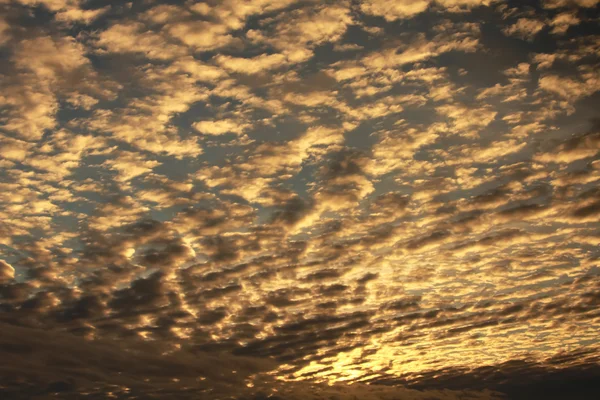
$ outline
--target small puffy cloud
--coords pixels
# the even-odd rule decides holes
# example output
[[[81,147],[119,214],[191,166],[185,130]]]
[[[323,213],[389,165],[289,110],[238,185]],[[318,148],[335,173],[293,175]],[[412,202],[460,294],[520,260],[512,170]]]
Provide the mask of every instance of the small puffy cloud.
[[[223,68],[228,71],[243,74],[255,74],[279,68],[285,65],[287,61],[285,56],[281,54],[264,54],[251,58],[232,57],[230,56],[220,55],[215,58],[216,62]]]
[[[431,6],[439,6],[442,10],[450,12],[463,12],[479,6],[488,6],[496,0],[419,0],[415,1],[407,0],[394,1],[376,0],[368,0],[361,3],[361,11],[367,14],[383,17],[386,21],[394,21],[400,19],[408,19],[427,10]]]
[[[75,22],[84,23],[89,24],[101,16],[109,11],[110,6],[106,6],[98,9],[83,9],[74,7],[61,10],[55,15],[56,21]]]
[[[570,101],[575,101],[583,97],[587,97],[600,90],[600,73],[597,71],[591,71],[583,74],[580,79],[550,74],[542,76],[539,80],[539,87],[548,92],[554,93]]]
[[[339,52],[345,52],[361,50],[365,47],[355,44],[349,43],[347,44],[338,44],[334,45],[334,51]]]
[[[478,31],[467,30],[458,33],[446,32],[438,34],[433,40],[426,40],[423,35],[418,35],[415,40],[407,45],[402,45],[398,48],[391,48],[373,52],[362,59],[361,63],[371,71],[383,70],[409,64],[422,62],[448,52],[455,51],[473,52],[479,47]]]
[[[14,161],[21,161],[25,160],[29,153],[32,145],[24,141],[19,140],[8,137],[0,136],[0,152],[4,158]]]
[[[1,46],[8,42],[12,35],[11,36],[10,29],[10,25],[4,18],[0,18],[0,46]]]
[[[497,162],[508,155],[518,152],[524,148],[526,144],[515,140],[507,140],[505,141],[496,141],[491,143],[486,147],[483,146],[479,148],[471,147],[464,148],[461,152],[462,156],[468,157],[473,161],[479,163]]]
[[[73,38],[69,37],[55,38],[45,36],[34,39],[28,39],[19,43],[19,47],[14,56],[15,64],[22,69],[30,71],[40,78],[52,82],[90,64],[89,60],[85,55],[85,48]]]
[[[315,196],[317,203],[317,214],[326,210],[330,210],[337,211],[346,209],[356,205],[356,203],[374,191],[374,186],[366,174],[365,170],[368,163],[369,159],[359,152],[344,150],[333,154],[328,164],[323,167],[320,173],[322,177],[321,181]]]
[[[531,40],[545,27],[545,23],[541,21],[535,19],[523,18],[519,18],[517,22],[511,25],[504,29],[504,33],[511,36],[515,36],[524,39]]]
[[[483,6],[487,6],[499,0],[435,0],[437,4],[442,6],[451,12],[462,12],[467,11],[473,8]]]
[[[207,51],[242,43],[239,39],[232,35],[232,31],[238,30],[244,27],[246,20],[252,16],[275,11],[286,7],[295,2],[295,0],[285,0],[274,2],[262,0],[255,0],[241,4],[236,0],[228,0],[215,4],[198,3],[190,6],[189,10],[181,8],[169,9],[166,13],[162,10],[149,14],[156,22],[166,22],[163,28],[163,32],[188,47],[197,51]],[[155,8],[163,7],[159,5]]]
[[[166,30],[170,36],[178,40],[183,44],[195,50],[204,51],[226,46],[235,42],[234,37],[229,34],[229,29],[224,25],[207,21],[197,20],[185,21],[177,22],[167,25]]]
[[[245,123],[241,123],[232,119],[220,119],[222,120],[204,121],[200,121],[193,124],[193,127],[198,131],[204,134],[209,135],[222,135],[228,133],[233,133],[239,135],[243,134],[251,125]]]
[[[90,23],[109,10],[110,6],[97,9],[85,9],[81,7],[86,2],[81,0],[18,0],[21,4],[32,7],[42,5],[50,11],[55,13],[55,17],[57,21],[85,23],[89,24]]]
[[[0,282],[2,282],[9,281],[13,279],[15,274],[15,269],[9,264],[5,261],[4,260],[0,260]]]
[[[497,113],[490,106],[474,107],[473,108],[460,104],[447,104],[436,107],[436,112],[447,117],[451,121],[451,125],[453,133],[463,136],[474,136],[482,129],[486,127],[495,120]]]
[[[200,80],[211,79],[220,75],[214,68],[204,68],[203,63],[195,63],[186,57],[181,60],[181,64],[176,63],[170,66],[147,65],[139,83],[145,87],[144,95],[128,99],[122,107],[110,107],[106,109],[96,108],[92,117],[86,121],[86,127],[93,130],[110,134],[112,138],[121,141],[141,150],[161,154],[167,154],[180,158],[201,154],[202,150],[195,137],[181,137],[178,128],[171,123],[171,119],[177,114],[185,112],[190,108],[193,103],[208,97],[207,89],[202,85],[196,84]]]
[[[227,76],[226,72],[221,68],[208,64],[202,62],[190,56],[178,57],[168,68],[169,72],[190,74],[191,77],[201,82],[214,82],[221,78],[223,78]]]
[[[59,99],[62,94],[75,98],[80,95],[90,97],[111,98],[118,86],[109,81],[99,82],[98,76],[91,63],[85,55],[86,51],[83,45],[71,37],[60,37],[40,36],[21,40],[16,45],[12,57],[12,61],[18,72],[2,82],[3,92],[0,96],[0,105],[8,108],[8,118],[4,129],[15,132],[25,140],[36,140],[41,138],[45,130],[54,128],[57,124],[55,117],[59,107]]]
[[[574,7],[590,8],[595,7],[599,2],[599,0],[544,0],[543,3],[544,8],[553,9],[567,7],[571,7],[576,6]]]
[[[379,141],[374,145],[372,150],[374,156],[367,168],[370,174],[381,175],[404,168],[410,168],[413,163],[414,157],[421,147],[434,143],[438,137],[438,133],[434,131],[428,131],[422,132],[414,128],[405,130],[398,129],[397,131],[383,132],[380,136]]]
[[[287,15],[282,15],[276,20],[273,33],[268,36],[257,30],[251,30],[247,32],[247,36],[252,42],[269,44],[277,49],[292,63],[304,62],[311,58],[315,47],[329,42],[334,43],[340,39],[353,22],[349,7],[345,1],[335,5],[329,5],[316,8],[309,7],[291,12]]]
[[[556,15],[550,22],[550,24],[553,28],[550,33],[557,34],[562,34],[566,33],[569,27],[577,25],[582,21],[575,15],[577,14],[570,12],[565,12]]]
[[[582,135],[575,136],[555,147],[552,151],[542,152],[536,155],[535,160],[546,163],[570,163],[579,160],[596,156],[600,150],[600,134],[599,123],[596,121],[594,125],[590,131]]]
[[[0,104],[5,107],[12,109],[11,116],[6,123],[4,128],[11,131],[18,132],[20,137],[27,140],[35,140],[41,138],[45,130],[53,128],[57,125],[54,116],[58,109],[58,103],[52,93],[46,92],[36,92],[29,88],[8,87],[0,97]]]
[[[118,23],[99,33],[96,44],[110,53],[134,53],[142,55],[150,59],[162,60],[166,60],[185,55],[187,51],[182,47],[170,42],[163,35],[154,32],[150,30],[141,23],[137,22],[122,24]]]
[[[551,67],[555,60],[558,58],[556,54],[539,53],[541,54],[534,54],[533,59],[534,63],[537,63],[537,68],[540,69],[545,69]]]
[[[118,172],[117,179],[119,181],[125,183],[136,177],[149,172],[155,167],[161,164],[159,161],[151,160],[147,160],[143,155],[130,152],[120,152],[116,158],[105,161],[103,164]]]
[[[361,3],[361,11],[367,14],[384,17],[388,21],[393,21],[398,19],[409,18],[426,10],[429,7],[431,0],[423,0],[413,1],[409,0],[393,1],[392,2],[383,0],[368,0]]]

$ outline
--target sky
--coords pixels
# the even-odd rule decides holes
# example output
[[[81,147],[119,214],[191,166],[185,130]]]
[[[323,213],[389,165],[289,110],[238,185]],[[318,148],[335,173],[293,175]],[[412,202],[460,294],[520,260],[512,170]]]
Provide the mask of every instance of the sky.
[[[600,68],[599,0],[212,0],[200,1],[0,0],[0,360],[0,397],[8,399],[244,399],[417,400],[592,399],[600,390]]]

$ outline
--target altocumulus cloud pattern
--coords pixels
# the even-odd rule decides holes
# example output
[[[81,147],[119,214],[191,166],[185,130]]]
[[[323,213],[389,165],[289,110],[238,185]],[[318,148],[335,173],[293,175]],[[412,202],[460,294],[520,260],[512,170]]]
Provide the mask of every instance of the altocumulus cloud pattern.
[[[5,399],[273,399],[403,400],[594,399],[600,392],[600,93],[599,0],[210,0],[202,1],[0,0],[0,398]]]

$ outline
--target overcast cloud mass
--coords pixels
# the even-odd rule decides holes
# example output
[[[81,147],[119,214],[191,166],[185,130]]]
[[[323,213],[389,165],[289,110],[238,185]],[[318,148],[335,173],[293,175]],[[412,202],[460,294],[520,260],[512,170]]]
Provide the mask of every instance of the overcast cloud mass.
[[[593,399],[600,393],[600,39],[598,0],[332,0],[212,0],[202,1],[0,0],[0,398],[5,399],[323,399],[408,400]]]

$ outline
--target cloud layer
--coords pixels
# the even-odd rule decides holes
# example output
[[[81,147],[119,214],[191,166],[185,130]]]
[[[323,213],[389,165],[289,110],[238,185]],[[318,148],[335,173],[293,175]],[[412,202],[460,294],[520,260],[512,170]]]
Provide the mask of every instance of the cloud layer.
[[[298,1],[114,2],[108,5],[82,0],[11,0],[0,3],[0,190],[0,309],[2,356],[14,361],[3,369],[0,393],[48,396],[59,391],[65,396],[171,398],[318,398],[495,399],[503,392],[518,399],[519,376],[534,376],[541,394],[552,371],[567,381],[581,371],[588,387],[597,372],[599,313],[600,125],[596,108],[600,87],[598,1],[542,1],[526,6],[503,0],[345,1]],[[106,365],[88,366],[98,354],[106,354]],[[504,374],[516,380],[514,386],[502,382]]]

